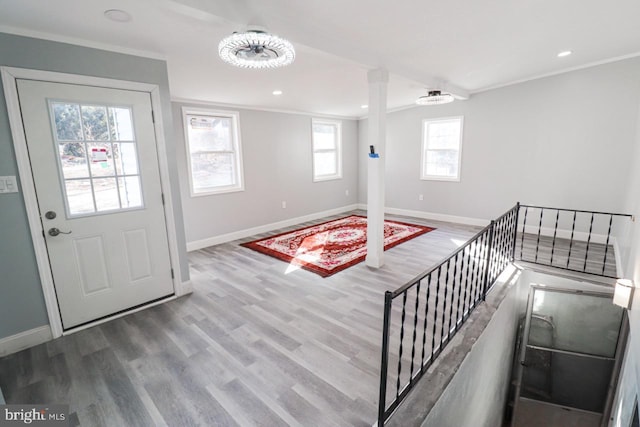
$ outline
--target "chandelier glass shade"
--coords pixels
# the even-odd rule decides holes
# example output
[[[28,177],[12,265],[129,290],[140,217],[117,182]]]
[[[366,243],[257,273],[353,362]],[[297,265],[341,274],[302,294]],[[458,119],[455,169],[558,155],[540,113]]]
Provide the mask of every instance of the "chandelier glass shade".
[[[438,89],[433,91],[429,91],[427,95],[419,97],[416,101],[416,105],[437,105],[449,103],[454,101],[454,97],[450,94],[443,94]]]
[[[243,68],[273,68],[285,66],[291,64],[295,58],[295,50],[292,44],[288,41],[282,38],[263,31],[255,30],[250,30],[240,33],[235,33],[223,39],[219,45],[219,55],[222,60],[232,65]]]

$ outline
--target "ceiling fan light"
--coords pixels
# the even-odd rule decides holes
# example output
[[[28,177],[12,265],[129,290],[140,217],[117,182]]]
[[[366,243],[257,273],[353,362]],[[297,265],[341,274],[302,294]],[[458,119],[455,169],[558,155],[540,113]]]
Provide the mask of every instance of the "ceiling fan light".
[[[437,105],[449,103],[454,101],[454,97],[450,94],[443,94],[438,90],[428,91],[428,95],[422,96],[417,99],[416,102],[417,105]]]
[[[291,64],[295,58],[295,50],[292,44],[287,40],[263,31],[255,30],[250,30],[240,33],[234,33],[221,41],[218,48],[219,55],[222,60],[232,65],[243,68],[256,68],[260,69],[281,67]]]

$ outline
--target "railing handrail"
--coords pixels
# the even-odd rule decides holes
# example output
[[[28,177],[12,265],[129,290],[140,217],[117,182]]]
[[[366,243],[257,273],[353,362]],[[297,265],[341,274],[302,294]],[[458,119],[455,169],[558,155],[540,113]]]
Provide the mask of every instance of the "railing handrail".
[[[525,208],[530,208],[550,210],[560,211],[573,212],[581,213],[596,214],[600,215],[629,217],[633,217],[633,215],[629,214],[616,213],[606,212],[592,211],[575,209],[561,208],[548,207],[544,206],[528,205],[521,204],[520,207]]]
[[[468,240],[453,252],[442,259],[431,268],[419,274],[405,284],[393,291],[391,291],[391,298],[394,299],[419,282],[431,274],[459,253],[465,249],[490,228],[492,225],[491,223],[485,227]]]

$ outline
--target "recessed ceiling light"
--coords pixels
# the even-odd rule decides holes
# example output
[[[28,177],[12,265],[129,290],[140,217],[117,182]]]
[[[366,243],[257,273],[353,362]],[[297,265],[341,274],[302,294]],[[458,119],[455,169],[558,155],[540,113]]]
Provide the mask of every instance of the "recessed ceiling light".
[[[362,104],[361,107],[363,109],[367,109],[368,107],[368,105],[366,104]]]
[[[123,10],[117,9],[111,9],[104,12],[105,17],[115,22],[124,23],[132,21],[132,16],[127,12]]]
[[[562,58],[562,57],[566,57],[572,54],[573,52],[571,50],[568,50],[560,52],[557,55],[557,57]]]
[[[283,93],[283,91],[281,90],[275,90],[271,93],[274,95],[279,96],[277,95],[282,95]]]

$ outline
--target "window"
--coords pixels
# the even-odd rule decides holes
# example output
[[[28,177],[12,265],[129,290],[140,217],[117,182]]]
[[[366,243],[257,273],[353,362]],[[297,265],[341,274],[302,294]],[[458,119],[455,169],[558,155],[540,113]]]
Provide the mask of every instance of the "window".
[[[64,101],[49,101],[49,107],[54,130],[54,137],[58,155],[58,164],[63,184],[66,211],[69,218],[94,215],[109,212],[144,208],[143,196],[138,161],[138,152],[132,117],[132,109],[127,106],[90,105]]]
[[[455,117],[451,118],[429,119],[423,120],[423,135],[422,156],[421,179],[428,180],[460,181],[460,176],[463,117]]]
[[[230,111],[223,111],[183,108],[183,115],[189,172],[191,197],[231,192],[244,190],[239,125],[239,113]]]
[[[329,120],[313,119],[312,124],[313,160],[313,182],[337,179],[342,178],[341,141],[341,122]]]

